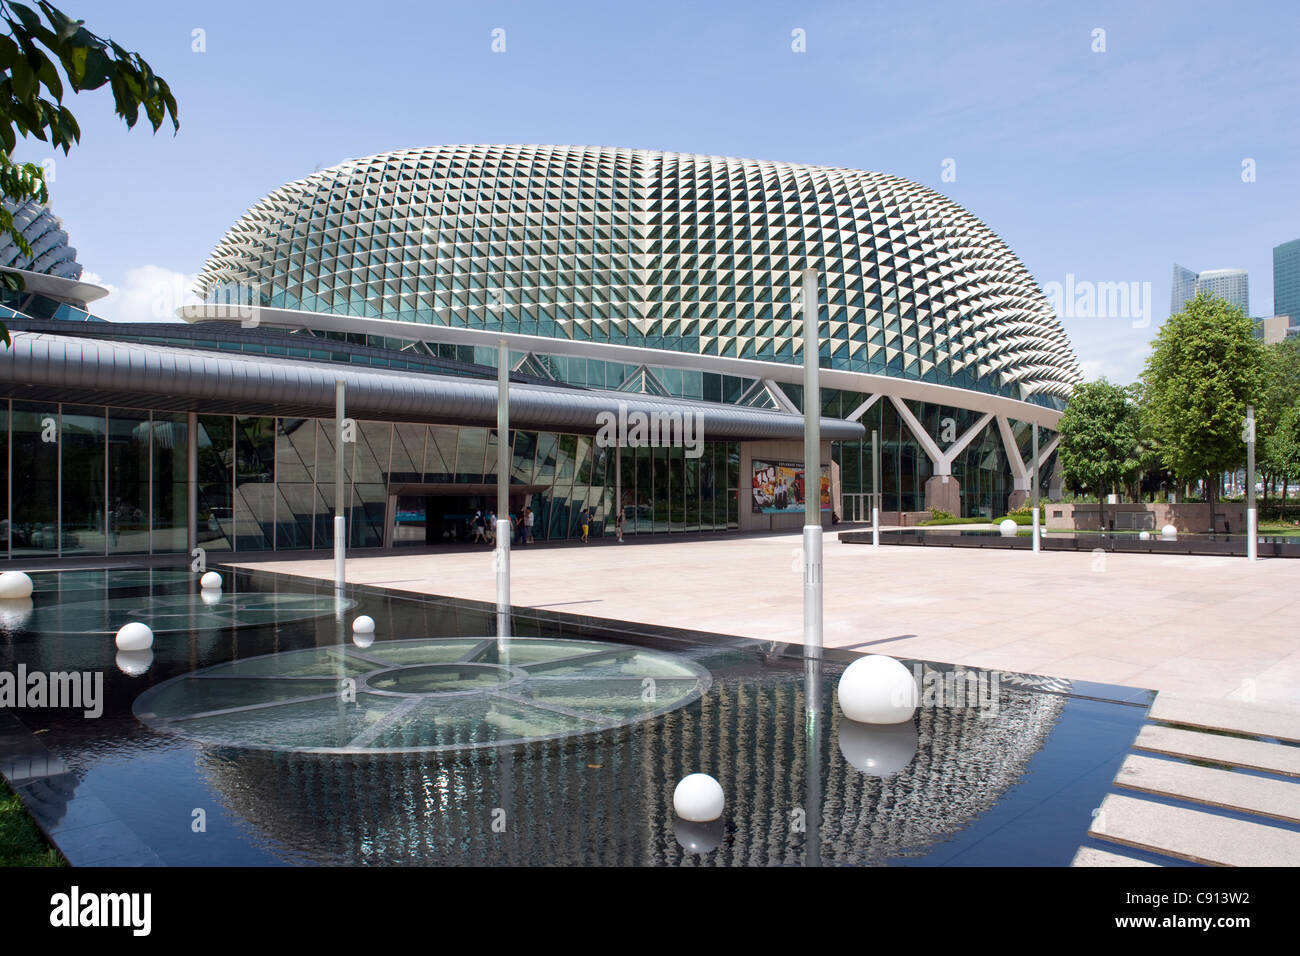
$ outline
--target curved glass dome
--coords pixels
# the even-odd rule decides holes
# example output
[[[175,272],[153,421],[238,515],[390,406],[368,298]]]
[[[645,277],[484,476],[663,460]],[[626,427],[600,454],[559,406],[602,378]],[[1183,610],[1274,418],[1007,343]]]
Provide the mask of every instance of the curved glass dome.
[[[956,203],[924,186],[886,174],[849,169],[604,147],[528,146],[445,146],[389,152],[321,171],[272,192],[238,221],[215,250],[199,279],[199,293],[216,302],[234,285],[253,287],[261,306],[635,345],[726,357],[798,362],[801,327],[794,287],[803,267],[822,271],[827,295],[823,339],[830,367],[963,387],[1037,402],[1067,396],[1081,375],[1067,338],[1047,301],[1022,263],[990,229]]]

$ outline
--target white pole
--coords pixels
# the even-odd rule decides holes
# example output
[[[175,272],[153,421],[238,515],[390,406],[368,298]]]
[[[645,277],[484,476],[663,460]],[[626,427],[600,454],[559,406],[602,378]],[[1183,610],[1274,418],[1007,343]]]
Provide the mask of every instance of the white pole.
[[[879,460],[879,441],[878,430],[872,430],[872,437],[872,537],[873,547],[879,547],[880,541],[879,516],[881,498],[879,486],[880,479]]]
[[[1255,418],[1253,406],[1248,405],[1246,415],[1247,461],[1246,483],[1247,487],[1247,542],[1248,560],[1252,562],[1257,560],[1258,541],[1255,490]]]
[[[803,287],[804,364],[804,416],[805,420],[804,467],[805,524],[803,530],[804,570],[804,641],[806,652],[820,663],[823,640],[822,602],[823,548],[820,501],[820,414],[818,316],[818,271],[806,268],[802,273]],[[818,702],[809,700],[809,719],[813,718]]]
[[[510,443],[509,438],[509,351],[506,339],[502,339],[499,344],[498,367],[498,442],[496,548],[495,554],[497,594],[498,639],[509,636],[509,619],[511,604],[510,571],[510,544],[512,531],[509,516]]]
[[[1032,423],[1032,468],[1030,476],[1032,504],[1032,534],[1033,538],[1032,549],[1036,554],[1040,549],[1039,482],[1039,439],[1037,423]]]
[[[335,496],[334,541],[335,586],[339,591],[345,587],[345,560],[346,538],[345,499],[345,459],[344,452],[345,382],[341,380],[336,380],[336,403],[335,418],[336,424],[335,447]]]

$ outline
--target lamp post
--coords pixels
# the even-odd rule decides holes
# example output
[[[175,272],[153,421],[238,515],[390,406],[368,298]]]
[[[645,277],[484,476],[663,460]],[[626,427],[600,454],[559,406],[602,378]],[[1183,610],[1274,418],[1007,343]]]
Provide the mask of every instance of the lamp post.
[[[1032,466],[1030,476],[1032,507],[1032,533],[1033,537],[1032,550],[1036,553],[1040,551],[1039,484],[1039,440],[1038,423],[1032,423]]]
[[[1246,497],[1247,501],[1246,521],[1247,525],[1247,546],[1248,560],[1252,562],[1257,561],[1257,515],[1255,493],[1255,444],[1256,434],[1254,409],[1252,405],[1248,405],[1246,411],[1245,436],[1247,449]]]
[[[879,458],[879,439],[878,430],[872,430],[872,541],[873,547],[879,547],[880,540],[879,517],[881,500]]]
[[[805,269],[802,274],[803,287],[804,363],[804,469],[805,523],[803,529],[804,577],[804,646],[813,650],[810,659],[820,664],[822,644],[822,593],[823,549],[820,501],[820,422],[818,315],[818,272],[814,269]],[[809,708],[817,707],[817,701],[809,700]]]
[[[496,538],[496,550],[494,555],[496,567],[498,638],[500,642],[509,636],[510,594],[510,542],[512,530],[509,515],[509,475],[510,467],[509,416],[509,351],[507,342],[504,338],[499,341],[498,368],[498,431]]]
[[[345,586],[345,557],[346,541],[344,427],[346,386],[344,380],[336,380],[335,397],[336,401],[335,418],[336,427],[335,442],[335,482],[334,551],[335,577],[335,589],[342,590]]]

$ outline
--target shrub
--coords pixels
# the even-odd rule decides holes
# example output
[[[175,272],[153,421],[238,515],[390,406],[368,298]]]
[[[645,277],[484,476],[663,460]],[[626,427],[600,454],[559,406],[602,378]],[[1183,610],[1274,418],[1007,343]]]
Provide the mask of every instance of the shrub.
[[[941,509],[932,508],[930,510],[931,520],[950,520],[956,517],[954,514]]]

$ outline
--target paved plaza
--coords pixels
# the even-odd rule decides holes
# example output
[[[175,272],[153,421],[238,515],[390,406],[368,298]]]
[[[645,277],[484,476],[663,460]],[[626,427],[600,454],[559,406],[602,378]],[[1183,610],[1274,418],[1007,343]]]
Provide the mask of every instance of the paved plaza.
[[[1049,553],[843,544],[828,533],[825,550],[825,645],[986,668],[1135,686],[1189,697],[1241,701],[1284,711],[1300,711],[1300,562],[1277,558],[1250,564],[1244,559],[1146,554]],[[802,585],[799,535],[725,536],[517,547],[511,552],[514,605],[792,643],[802,641]],[[348,558],[348,582],[490,602],[496,600],[492,551],[464,550]],[[238,562],[245,567],[330,579],[332,561],[313,559]]]

